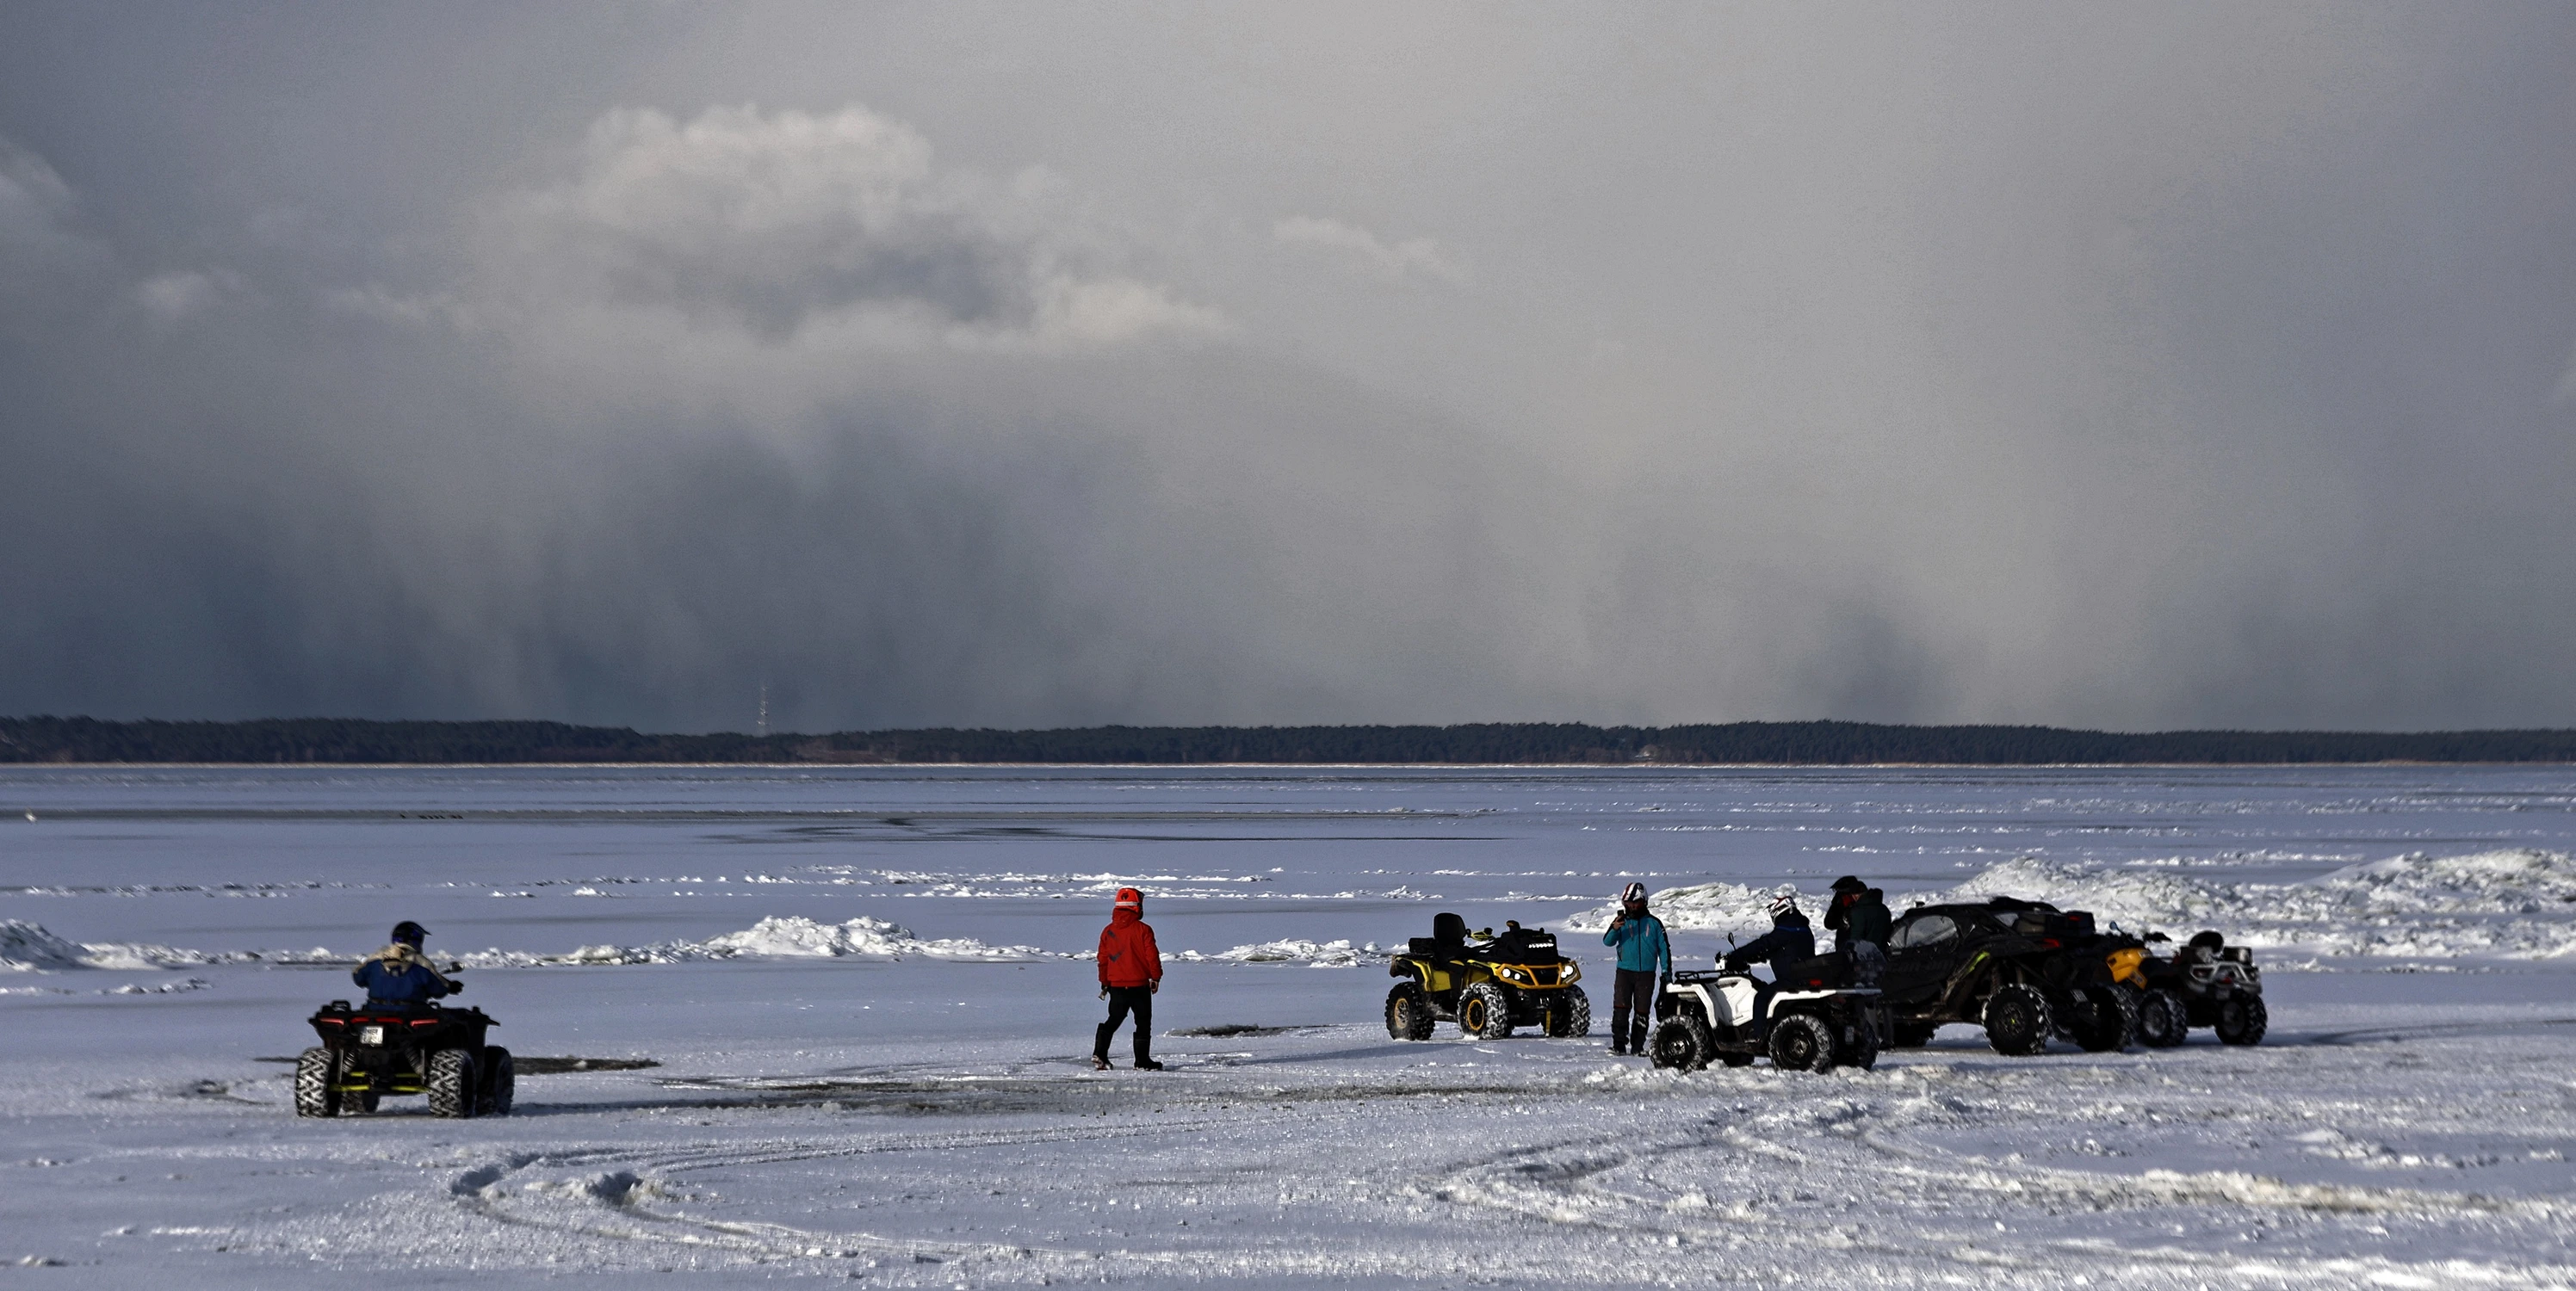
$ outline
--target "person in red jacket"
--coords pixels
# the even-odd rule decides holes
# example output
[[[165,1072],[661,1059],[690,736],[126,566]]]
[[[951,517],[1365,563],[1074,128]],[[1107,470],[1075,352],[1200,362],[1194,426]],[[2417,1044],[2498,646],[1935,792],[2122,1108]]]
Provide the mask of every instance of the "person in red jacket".
[[[1116,896],[1112,919],[1101,934],[1096,959],[1102,998],[1109,1001],[1108,1018],[1097,1028],[1093,1061],[1095,1069],[1107,1070],[1109,1047],[1115,1031],[1132,1011],[1134,1015],[1134,1067],[1140,1070],[1161,1070],[1163,1065],[1150,1058],[1151,998],[1159,989],[1162,967],[1152,927],[1141,920],[1141,893],[1132,888],[1121,888]]]

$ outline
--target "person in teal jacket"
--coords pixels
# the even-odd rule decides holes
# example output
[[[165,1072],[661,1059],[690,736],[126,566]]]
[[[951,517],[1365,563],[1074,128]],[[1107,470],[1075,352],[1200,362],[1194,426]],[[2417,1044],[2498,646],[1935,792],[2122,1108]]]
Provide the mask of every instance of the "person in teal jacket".
[[[1644,1054],[1648,1028],[1662,983],[1670,979],[1672,968],[1668,937],[1660,920],[1649,912],[1645,885],[1632,881],[1621,893],[1621,911],[1603,935],[1603,944],[1619,948],[1611,1012],[1611,1054]]]

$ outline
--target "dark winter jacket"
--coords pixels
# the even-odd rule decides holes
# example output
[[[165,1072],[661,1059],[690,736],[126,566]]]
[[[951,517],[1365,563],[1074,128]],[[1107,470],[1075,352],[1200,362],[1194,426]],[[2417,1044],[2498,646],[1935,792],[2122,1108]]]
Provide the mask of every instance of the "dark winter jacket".
[[[455,992],[459,987],[438,974],[412,948],[396,944],[361,963],[352,973],[353,982],[366,990],[371,1002],[418,1004],[432,1001]]]
[[[1836,950],[1851,950],[1859,941],[1878,945],[1883,952],[1891,930],[1892,915],[1874,889],[1838,902],[1826,921],[1837,933],[1835,946]]]
[[[1743,966],[1767,962],[1780,963],[1809,958],[1814,955],[1814,939],[1811,926],[1803,914],[1793,913],[1777,918],[1772,931],[1727,953],[1724,958],[1727,963]]]
[[[1672,971],[1669,943],[1664,926],[1656,916],[1647,914],[1626,918],[1605,931],[1602,944],[1618,947],[1617,968],[1624,971],[1658,972],[1668,977]]]
[[[1096,956],[1099,979],[1104,987],[1143,987],[1158,981],[1163,973],[1153,930],[1134,909],[1120,908],[1114,911],[1112,921],[1102,931]]]

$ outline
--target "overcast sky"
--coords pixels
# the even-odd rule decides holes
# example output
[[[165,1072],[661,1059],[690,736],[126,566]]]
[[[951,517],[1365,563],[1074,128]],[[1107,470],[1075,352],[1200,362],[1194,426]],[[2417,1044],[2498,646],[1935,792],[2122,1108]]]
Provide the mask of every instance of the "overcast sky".
[[[775,726],[1852,719],[2162,728],[2576,726],[2576,9],[2565,5],[917,6],[21,4],[0,7],[0,712],[148,716],[541,717],[681,730],[749,728],[765,683]]]

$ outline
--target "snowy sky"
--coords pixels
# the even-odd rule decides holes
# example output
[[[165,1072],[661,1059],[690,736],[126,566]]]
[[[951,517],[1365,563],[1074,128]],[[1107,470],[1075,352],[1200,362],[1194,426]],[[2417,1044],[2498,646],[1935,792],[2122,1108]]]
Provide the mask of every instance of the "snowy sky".
[[[669,729],[747,729],[765,681],[776,725],[1785,719],[2422,727],[2576,723],[2576,13],[2564,5],[1372,6],[311,6],[17,3],[0,10],[0,711],[136,716],[541,716]]]

